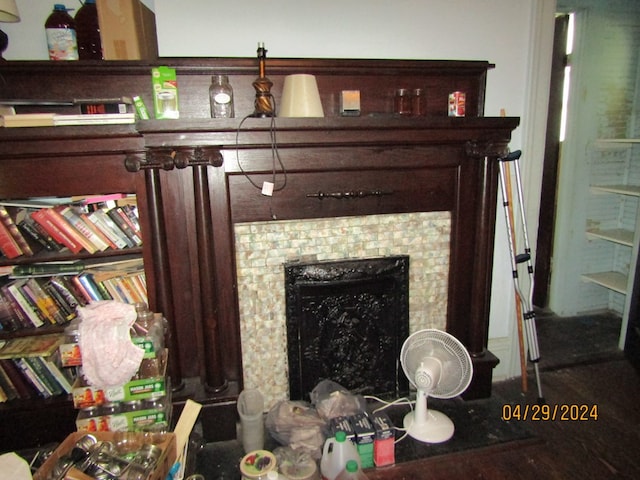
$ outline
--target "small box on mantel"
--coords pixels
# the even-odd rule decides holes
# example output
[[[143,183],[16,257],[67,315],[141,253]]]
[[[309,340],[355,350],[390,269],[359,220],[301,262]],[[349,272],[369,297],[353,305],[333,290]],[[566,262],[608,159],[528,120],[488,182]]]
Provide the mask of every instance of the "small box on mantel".
[[[158,51],[155,14],[139,0],[96,0],[104,60],[152,60],[158,58]]]

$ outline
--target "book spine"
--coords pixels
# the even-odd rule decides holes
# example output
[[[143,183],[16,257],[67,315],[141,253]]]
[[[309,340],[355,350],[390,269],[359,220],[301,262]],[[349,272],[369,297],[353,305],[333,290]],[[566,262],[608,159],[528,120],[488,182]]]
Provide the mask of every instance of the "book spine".
[[[84,297],[75,287],[72,280],[71,280],[66,277],[58,276],[54,276],[49,279],[49,281],[54,288],[63,296],[67,304],[75,311],[76,307],[84,305]]]
[[[36,297],[38,306],[42,310],[52,323],[61,325],[66,323],[66,316],[61,308],[42,286],[37,278],[31,278],[27,280],[27,284],[31,289]]]
[[[34,326],[28,318],[17,301],[9,290],[9,285],[3,285],[1,288],[4,297],[10,305],[15,319],[17,323],[21,327],[17,329],[28,328],[33,328]]]
[[[95,284],[91,278],[86,274],[82,274],[73,277],[73,280],[78,289],[81,291],[84,297],[87,301],[87,303],[91,303],[97,301],[104,300],[100,292]]]
[[[60,251],[63,247],[62,245],[55,241],[47,231],[39,224],[32,219],[30,215],[28,215],[18,222],[18,228],[22,230],[24,234],[34,240],[48,251]]]
[[[104,102],[100,103],[84,103],[80,105],[80,111],[82,114],[93,115],[97,114],[116,113],[128,113],[128,107],[126,103],[118,102],[119,103],[109,102]]]
[[[4,223],[0,221],[0,251],[9,259],[13,259],[21,256],[23,252],[13,236]]]
[[[87,215],[89,219],[111,239],[118,249],[122,249],[133,246],[133,242],[120,230],[106,214],[103,210],[97,210]]]
[[[90,241],[62,214],[61,210],[68,207],[63,206],[59,207],[55,207],[49,210],[49,214],[58,227],[64,231],[74,242],[78,244],[87,251],[92,254],[97,252],[98,248]]]
[[[27,363],[21,358],[13,359],[13,361],[20,370],[24,376],[36,390],[41,397],[48,398],[52,396],[51,392],[50,392]]]
[[[77,316],[75,308],[70,305],[62,294],[52,283],[50,279],[48,279],[40,283],[42,287],[56,303],[56,304],[61,310],[64,316],[65,323],[73,319]]]
[[[22,283],[16,282],[9,285],[8,290],[17,303],[25,314],[31,323],[33,327],[37,328],[45,324],[40,317],[33,308],[30,303],[24,295],[24,293],[20,287],[24,284]]]
[[[45,365],[41,357],[25,357],[23,359],[31,368],[40,381],[45,385],[46,389],[50,392],[53,397],[63,393],[63,389],[58,382]]]
[[[102,249],[105,250],[109,248],[117,249],[117,246],[110,240],[106,234],[99,229],[97,225],[92,222],[89,218],[87,214],[83,213],[79,215],[87,226],[87,228],[91,229],[94,234],[99,238],[101,243],[106,246]]]
[[[104,242],[100,236],[95,233],[93,229],[88,226],[83,219],[68,206],[64,206],[56,210],[64,216],[69,223],[84,237],[83,246],[87,241],[95,251],[103,251],[110,247],[108,243]]]
[[[33,288],[31,284],[27,282],[22,284],[19,288],[20,288],[24,296],[30,304],[32,309],[39,317],[43,322],[43,324],[49,323],[55,326],[56,322],[55,319],[50,314],[44,300],[40,298],[38,293]]]
[[[4,289],[0,289],[0,322],[3,331],[7,332],[11,332],[22,329],[22,326],[20,322],[16,317],[15,311],[10,299],[7,296]]]
[[[7,229],[12,236],[19,247],[22,253],[27,256],[33,256],[33,251],[20,230],[18,228],[16,224],[5,206],[0,205],[0,222],[4,223]]]
[[[132,226],[128,217],[121,207],[116,207],[107,211],[107,214],[112,220],[124,233],[129,239],[133,242],[134,246],[142,246],[142,239],[137,235]]]
[[[70,381],[63,372],[63,367],[60,366],[56,356],[53,358],[49,357],[49,358],[42,357],[41,359],[43,363],[48,370],[55,379],[59,385],[63,390],[66,394],[72,393],[73,387]]]
[[[133,243],[134,245],[139,247],[142,243],[142,238],[136,233],[132,224],[127,215],[121,207],[115,207],[107,211],[107,214],[113,221],[124,233]]]
[[[37,393],[34,386],[29,382],[27,380],[22,372],[11,359],[0,359],[0,365],[12,382],[18,393],[20,399],[29,399],[34,397]]]
[[[11,401],[21,397],[17,388],[7,373],[2,365],[0,363],[0,385],[4,391],[7,397],[7,401]]]
[[[31,217],[42,226],[55,241],[66,247],[75,254],[79,253],[84,248],[65,233],[56,223],[50,213],[54,210],[50,209],[41,209],[31,213]]]

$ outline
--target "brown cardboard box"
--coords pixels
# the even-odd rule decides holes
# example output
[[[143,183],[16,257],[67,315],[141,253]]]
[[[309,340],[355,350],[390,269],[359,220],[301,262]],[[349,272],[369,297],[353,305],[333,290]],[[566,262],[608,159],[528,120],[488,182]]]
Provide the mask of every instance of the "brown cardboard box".
[[[155,18],[155,14],[139,0],[96,0],[104,60],[152,60],[158,58],[158,51]]]
[[[144,480],[165,480],[169,471],[177,459],[176,442],[176,438],[174,433],[165,433],[162,442],[156,444],[162,451],[155,468]],[[71,434],[62,442],[33,476],[33,480],[45,480],[49,478],[60,458],[68,455],[76,444],[87,433],[79,432],[75,432]],[[114,441],[117,434],[113,432],[96,432],[92,434],[99,441]],[[90,480],[94,477],[88,475],[76,469],[72,473],[71,471],[63,478],[72,478],[78,480]],[[143,433],[135,434],[141,437],[141,443],[144,443]]]

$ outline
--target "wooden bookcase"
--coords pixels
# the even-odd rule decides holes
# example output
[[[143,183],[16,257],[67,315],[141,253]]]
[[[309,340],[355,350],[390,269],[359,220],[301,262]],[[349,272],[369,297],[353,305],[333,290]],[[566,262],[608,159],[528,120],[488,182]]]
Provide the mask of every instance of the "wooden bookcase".
[[[174,388],[174,418],[178,417],[186,397],[203,403],[201,419],[207,441],[235,438],[236,399],[243,386],[243,376],[232,228],[236,222],[272,220],[272,211],[248,183],[247,176],[260,180],[271,176],[271,121],[267,118],[249,118],[238,133],[239,120],[252,112],[255,93],[252,84],[258,74],[256,59],[164,59],[153,62],[7,62],[0,65],[4,98],[56,99],[141,95],[147,106],[152,107],[150,67],[163,64],[177,68],[181,119],[138,121],[136,125],[0,129],[0,198],[119,192],[136,193],[145,243],[142,249],[152,311],[162,312],[169,322],[169,372]],[[491,395],[491,376],[498,359],[487,350],[489,308],[497,186],[497,157],[505,154],[518,118],[484,118],[483,111],[487,62],[444,61],[268,59],[267,75],[274,84],[271,91],[278,100],[285,75],[302,72],[316,75],[326,117],[319,119],[276,119],[278,147],[294,186],[272,200],[279,217],[294,219],[421,211],[451,211],[452,220],[451,261],[449,275],[447,329],[465,344],[473,357],[475,374],[467,399]],[[75,414],[69,402],[59,400],[0,405],[0,452],[60,440],[73,429]],[[234,88],[236,119],[210,119],[207,88],[212,74],[227,73]],[[427,108],[424,118],[399,118],[391,114],[395,88],[424,88]],[[383,199],[374,197],[344,202],[323,202],[305,195],[310,192],[378,187],[382,184],[398,193]],[[339,117],[339,92],[354,89],[361,90],[361,117]],[[461,90],[467,93],[467,117],[447,118],[448,93]]]

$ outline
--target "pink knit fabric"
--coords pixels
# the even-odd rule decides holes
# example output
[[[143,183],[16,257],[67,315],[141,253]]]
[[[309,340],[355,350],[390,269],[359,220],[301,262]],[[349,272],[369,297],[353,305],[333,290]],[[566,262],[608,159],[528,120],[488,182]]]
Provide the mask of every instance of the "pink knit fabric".
[[[134,345],[131,340],[130,329],[137,317],[134,306],[120,302],[110,300],[94,302],[85,307],[78,308],[78,313],[81,320],[79,327],[79,340],[83,363],[82,368],[84,376],[90,385],[100,388],[107,388],[121,385],[131,380],[138,370],[144,354],[144,350]]]

